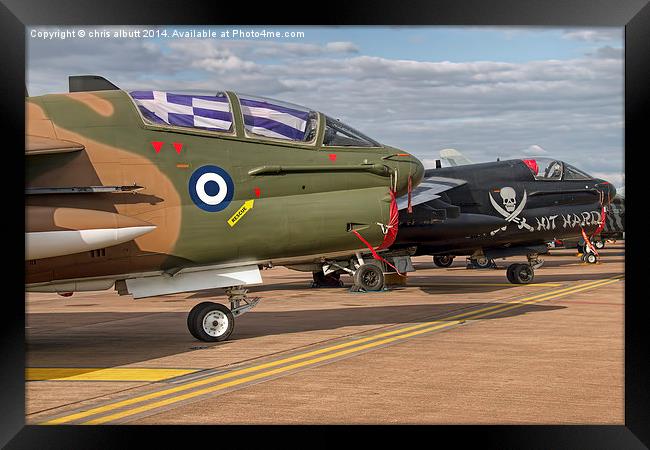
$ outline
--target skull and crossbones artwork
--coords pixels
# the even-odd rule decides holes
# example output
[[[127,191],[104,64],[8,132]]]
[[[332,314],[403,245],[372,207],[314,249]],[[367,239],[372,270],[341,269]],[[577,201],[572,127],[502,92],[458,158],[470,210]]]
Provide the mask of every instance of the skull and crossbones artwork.
[[[500,195],[503,201],[503,204],[507,212],[511,213],[515,210],[516,206],[516,194],[515,190],[511,187],[503,187],[500,191]]]
[[[502,206],[494,199],[494,197],[489,193],[490,200],[494,208],[509,222],[514,222],[518,224],[518,229],[522,229],[525,228],[531,232],[534,230],[532,226],[528,225],[525,218],[521,217],[518,217],[524,209],[527,199],[527,192],[524,190],[522,201],[517,205],[516,191],[511,187],[506,186],[500,189],[499,194],[500,194]],[[491,232],[491,236],[495,234],[500,230],[505,232],[507,225]]]

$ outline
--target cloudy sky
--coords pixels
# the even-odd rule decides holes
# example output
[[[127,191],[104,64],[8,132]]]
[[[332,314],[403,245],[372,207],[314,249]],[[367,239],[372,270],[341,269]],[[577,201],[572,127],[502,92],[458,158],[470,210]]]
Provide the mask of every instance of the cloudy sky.
[[[124,89],[156,89],[180,92],[230,90],[271,97],[308,106],[338,118],[383,143],[406,149],[422,159],[426,167],[432,167],[440,149],[455,148],[475,162],[543,155],[562,159],[596,176],[603,177],[619,187],[624,184],[623,148],[624,116],[623,28],[467,27],[159,27],[168,37],[148,38],[32,38],[32,31],[81,30],[132,30],[152,27],[122,27],[32,28],[27,30],[27,85],[30,95],[67,91],[67,76],[78,74],[99,74]],[[232,29],[244,31],[304,32],[304,37],[232,37]],[[216,30],[217,38],[171,38],[173,31]],[[230,37],[221,37],[221,31],[230,31]]]

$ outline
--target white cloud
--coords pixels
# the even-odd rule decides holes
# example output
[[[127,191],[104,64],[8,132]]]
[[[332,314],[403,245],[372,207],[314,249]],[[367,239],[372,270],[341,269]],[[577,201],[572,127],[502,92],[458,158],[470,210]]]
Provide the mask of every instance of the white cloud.
[[[350,42],[338,41],[333,42],[328,42],[325,46],[326,50],[333,52],[350,53],[359,53],[359,48],[354,43]]]
[[[600,29],[592,29],[570,30],[564,31],[563,36],[564,39],[592,42],[597,42],[608,41],[616,39],[621,39],[623,35],[623,28],[602,28]]]
[[[521,151],[526,155],[531,155],[529,156],[540,155],[545,155],[549,153],[545,149],[538,145],[534,144],[523,150]]]
[[[420,61],[363,55],[354,43],[342,40],[319,44],[272,41],[184,40],[158,42],[130,40],[29,42],[28,65],[29,90],[32,95],[67,90],[67,75],[95,72],[128,89],[206,90],[212,92],[225,89],[273,97],[308,106],[339,118],[381,142],[412,152],[433,165],[441,148],[457,148],[470,159],[477,162],[536,154],[562,159],[587,171],[610,174],[623,174],[623,53],[614,40],[581,58],[519,62],[481,61]],[[603,34],[622,40],[620,29],[569,31],[565,35],[566,39],[603,40]]]
[[[594,176],[594,177],[603,179],[609,182],[614,185],[617,190],[625,185],[625,173],[611,171],[605,172],[595,171],[597,172],[590,172],[590,175]]]

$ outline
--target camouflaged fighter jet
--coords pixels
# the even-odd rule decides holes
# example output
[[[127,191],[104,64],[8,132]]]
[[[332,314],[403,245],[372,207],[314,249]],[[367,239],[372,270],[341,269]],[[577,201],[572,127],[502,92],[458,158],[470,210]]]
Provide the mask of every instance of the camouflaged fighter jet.
[[[26,97],[26,290],[70,295],[76,291],[111,289],[138,298],[225,287],[231,307],[209,302],[198,304],[188,315],[188,329],[195,338],[206,341],[225,341],[233,331],[234,318],[250,310],[260,299],[247,297],[247,286],[263,282],[259,271],[263,266],[326,262],[330,258],[366,250],[365,241],[374,248],[390,245],[394,235],[386,232],[397,198],[419,183],[423,175],[423,165],[408,153],[381,144],[350,127],[317,111],[278,101],[227,92],[198,95],[151,90],[123,91],[99,76],[70,77],[70,93]]]

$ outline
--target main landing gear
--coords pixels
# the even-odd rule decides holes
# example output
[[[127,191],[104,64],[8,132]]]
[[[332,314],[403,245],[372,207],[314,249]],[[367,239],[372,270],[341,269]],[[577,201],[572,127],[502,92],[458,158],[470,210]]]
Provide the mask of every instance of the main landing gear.
[[[444,268],[449,267],[453,264],[454,256],[449,255],[445,255],[443,256],[433,256],[433,262],[436,266]]]
[[[467,264],[466,269],[484,269],[495,268],[497,267],[494,259],[483,256],[472,256],[467,259]]]
[[[534,279],[534,270],[542,266],[544,261],[536,255],[532,254],[527,256],[528,260],[528,264],[520,263],[511,264],[506,271],[506,276],[509,281],[514,284],[530,284]]]
[[[231,305],[230,309],[222,304],[211,302],[203,302],[198,304],[191,309],[187,318],[187,325],[190,332],[196,339],[207,342],[214,342],[223,341],[229,338],[234,328],[235,322],[235,318],[251,310],[259,302],[260,298],[256,297],[249,298],[247,295],[248,290],[240,286],[228,288],[226,291]]]
[[[514,284],[527,284],[533,281],[534,277],[534,270],[530,265],[526,264],[518,263],[509,265],[506,272],[507,279]]]

